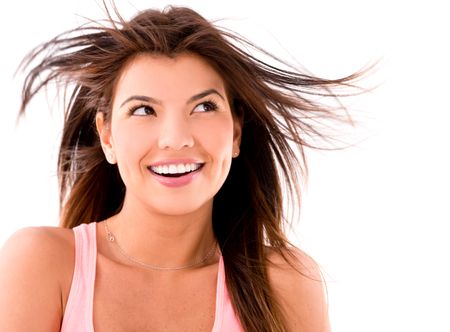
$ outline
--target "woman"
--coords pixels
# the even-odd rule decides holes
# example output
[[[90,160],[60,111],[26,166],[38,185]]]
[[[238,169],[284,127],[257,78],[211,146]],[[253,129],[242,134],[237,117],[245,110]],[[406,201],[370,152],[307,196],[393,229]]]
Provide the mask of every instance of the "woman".
[[[38,60],[24,82],[21,115],[35,94],[54,80],[72,92],[67,108],[58,162],[61,206],[61,227],[26,228],[16,233],[5,244],[0,257],[0,331],[329,331],[323,283],[318,267],[311,258],[291,245],[284,234],[282,183],[286,183],[294,200],[303,163],[303,146],[310,145],[305,138],[321,135],[314,125],[320,117],[340,119],[336,111],[307,98],[317,94],[334,98],[329,88],[350,85],[360,74],[337,80],[326,80],[299,73],[293,69],[284,70],[260,61],[236,45],[253,46],[241,38],[219,29],[190,9],[170,7],[163,11],[146,10],[129,21],[108,19],[112,26],[83,27],[61,35],[37,48],[26,58],[25,67]]]

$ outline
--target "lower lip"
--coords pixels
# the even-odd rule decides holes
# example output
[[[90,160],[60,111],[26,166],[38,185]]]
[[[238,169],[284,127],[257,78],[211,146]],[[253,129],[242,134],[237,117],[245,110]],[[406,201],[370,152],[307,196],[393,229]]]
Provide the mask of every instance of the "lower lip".
[[[165,186],[174,188],[175,187],[179,187],[184,186],[190,183],[200,172],[203,167],[203,166],[198,169],[185,175],[178,177],[167,177],[159,175],[150,170],[149,171],[154,177],[158,182]]]

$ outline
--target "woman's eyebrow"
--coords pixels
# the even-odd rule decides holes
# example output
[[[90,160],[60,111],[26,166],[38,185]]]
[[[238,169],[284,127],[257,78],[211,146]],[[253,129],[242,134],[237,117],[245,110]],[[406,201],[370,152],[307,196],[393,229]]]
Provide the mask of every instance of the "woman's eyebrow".
[[[209,89],[207,90],[206,90],[189,98],[188,102],[187,102],[188,104],[200,99],[201,99],[211,94],[217,94],[221,99],[225,101],[225,99],[217,90],[213,89]]]
[[[162,102],[158,100],[148,96],[140,95],[133,95],[126,99],[120,106],[121,109],[126,103],[127,103],[133,100],[143,101],[148,102],[155,104],[161,105],[162,103]]]
[[[120,106],[120,108],[124,106],[127,103],[133,100],[143,101],[148,102],[159,105],[163,104],[162,103],[161,101],[151,97],[143,95],[133,95],[126,99]],[[215,94],[219,96],[222,100],[226,100],[225,99],[217,90],[213,89],[208,89],[193,96],[188,99],[187,104],[191,103],[195,101],[203,98],[211,94]]]

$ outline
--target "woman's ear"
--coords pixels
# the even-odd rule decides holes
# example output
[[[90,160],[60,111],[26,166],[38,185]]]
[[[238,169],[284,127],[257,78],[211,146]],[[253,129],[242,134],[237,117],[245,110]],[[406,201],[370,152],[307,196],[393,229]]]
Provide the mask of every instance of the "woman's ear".
[[[115,165],[116,161],[115,154],[113,149],[112,142],[111,134],[110,123],[105,120],[104,112],[97,112],[95,121],[97,130],[103,151],[108,162]]]
[[[233,157],[237,157],[239,155],[240,151],[240,147],[242,134],[243,120],[243,116],[241,115],[233,115]]]

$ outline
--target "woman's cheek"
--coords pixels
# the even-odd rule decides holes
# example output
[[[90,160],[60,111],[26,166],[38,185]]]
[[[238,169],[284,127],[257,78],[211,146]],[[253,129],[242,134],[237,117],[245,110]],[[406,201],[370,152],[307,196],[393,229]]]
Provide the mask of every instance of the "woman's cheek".
[[[233,123],[231,117],[217,117],[217,118],[206,121],[200,126],[198,128],[194,128],[197,137],[200,142],[207,150],[211,150],[216,152],[221,151],[225,153],[232,149],[233,135]]]
[[[154,130],[141,125],[139,126],[118,126],[116,131],[115,140],[116,147],[117,153],[119,158],[134,159],[138,158],[139,159],[143,158],[148,152],[151,148],[155,140],[154,136]]]

